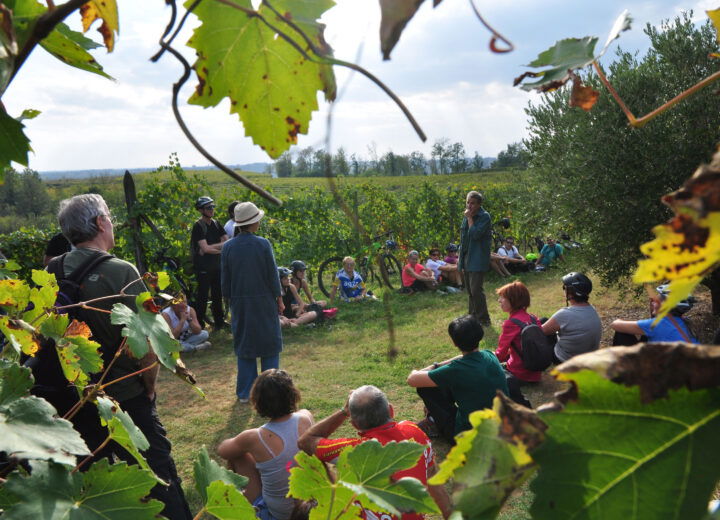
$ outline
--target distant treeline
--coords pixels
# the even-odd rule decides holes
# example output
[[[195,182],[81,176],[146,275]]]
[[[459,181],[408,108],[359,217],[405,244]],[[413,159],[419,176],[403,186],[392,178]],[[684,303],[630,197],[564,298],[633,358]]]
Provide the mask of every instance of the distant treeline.
[[[397,154],[389,150],[380,156],[374,144],[368,146],[368,155],[364,157],[355,153],[348,155],[342,146],[333,154],[324,150],[308,147],[284,153],[273,165],[274,173],[279,177],[359,176],[395,176],[444,174],[468,172],[477,172],[489,168],[499,168],[515,166],[523,168],[527,166],[527,157],[522,143],[513,143],[496,158],[480,156],[477,151],[470,158],[461,142],[451,143],[449,139],[443,138],[434,142],[429,158],[418,150],[407,154]]]

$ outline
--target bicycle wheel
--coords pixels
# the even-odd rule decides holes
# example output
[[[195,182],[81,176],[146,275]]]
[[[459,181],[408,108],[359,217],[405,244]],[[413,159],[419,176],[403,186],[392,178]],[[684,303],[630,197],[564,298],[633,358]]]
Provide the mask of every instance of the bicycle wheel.
[[[332,257],[324,261],[321,265],[318,271],[317,281],[320,289],[325,296],[329,298],[336,275],[343,267],[342,262],[342,257]]]
[[[385,285],[391,289],[400,289],[402,286],[402,268],[400,262],[391,254],[385,254],[381,256],[380,265],[380,273]]]

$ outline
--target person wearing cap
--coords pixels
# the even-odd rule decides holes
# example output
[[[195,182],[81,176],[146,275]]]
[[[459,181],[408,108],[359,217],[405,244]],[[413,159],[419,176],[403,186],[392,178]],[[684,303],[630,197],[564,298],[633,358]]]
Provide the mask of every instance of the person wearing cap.
[[[316,304],[322,308],[325,308],[327,302],[323,300],[315,300],[306,278],[307,265],[303,261],[299,260],[294,260],[290,265],[290,269],[292,273],[291,282],[298,292],[298,293],[303,292],[307,298],[310,305]]]
[[[265,213],[251,202],[242,202],[235,207],[236,236],[221,249],[221,275],[223,296],[229,300],[230,304],[234,351],[237,357],[237,373],[236,394],[239,402],[247,403],[253,382],[257,377],[257,359],[260,358],[262,371],[279,367],[282,338],[278,315],[284,312],[280,282],[272,246],[267,239],[255,235]]]
[[[669,287],[666,283],[657,287],[656,293],[651,296],[650,300],[651,318],[634,321],[617,319],[610,324],[615,333],[613,340],[613,346],[631,346],[641,342],[672,342],[679,341],[695,344],[699,343],[689,326],[689,325],[682,315],[694,307],[695,299],[691,296],[681,301],[660,320],[655,324],[655,317],[663,302],[670,294]]]
[[[195,207],[200,213],[200,218],[194,223],[191,233],[191,243],[193,266],[197,280],[197,292],[195,303],[198,321],[203,328],[205,327],[208,298],[210,295],[214,327],[215,331],[223,329],[226,325],[224,320],[225,314],[221,295],[220,278],[220,255],[223,244],[228,240],[228,236],[218,221],[214,219],[215,205],[214,200],[207,196],[201,196],[196,202]]]
[[[483,286],[485,275],[490,268],[490,258],[492,243],[492,228],[490,214],[482,208],[483,195],[476,191],[469,191],[466,197],[466,208],[464,213],[460,231],[461,241],[458,268],[462,274],[465,287],[468,293],[468,313],[476,317],[482,325],[490,325],[490,318]]]
[[[278,274],[281,284],[281,292],[284,310],[281,314],[281,325],[292,327],[313,322],[319,318],[322,319],[322,310],[316,305],[306,306],[300,297],[298,291],[291,282],[290,278],[292,271],[285,267],[278,267]]]
[[[554,364],[559,364],[577,355],[596,350],[599,348],[602,331],[601,321],[595,308],[588,302],[592,287],[592,282],[585,274],[577,272],[571,272],[562,277],[562,282],[567,306],[559,310],[541,326],[543,331],[548,337],[557,333],[557,340],[554,347]]]

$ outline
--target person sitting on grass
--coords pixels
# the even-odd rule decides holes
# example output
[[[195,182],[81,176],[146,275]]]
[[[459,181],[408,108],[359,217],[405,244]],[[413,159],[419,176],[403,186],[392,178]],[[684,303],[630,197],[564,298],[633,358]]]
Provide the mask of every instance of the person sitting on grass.
[[[503,257],[496,253],[490,252],[490,266],[492,270],[496,272],[499,276],[503,277],[507,277],[511,276],[510,271],[505,266]]]
[[[432,248],[429,252],[429,257],[426,263],[426,267],[431,270],[436,281],[447,285],[448,292],[458,292],[456,291],[450,291],[449,289],[462,286],[462,278],[459,271],[457,269],[457,264],[450,264],[440,259],[441,253],[439,248]]]
[[[564,257],[563,255],[564,251],[562,246],[556,243],[555,238],[548,236],[546,242],[540,251],[539,256],[536,262],[536,269],[543,270],[547,268],[556,260],[560,260],[564,262]]]
[[[280,319],[281,326],[288,326],[293,327],[314,322],[320,317],[321,321],[324,317],[322,310],[317,304],[310,306],[306,306],[300,297],[295,286],[290,282],[291,270],[285,267],[278,267],[278,273],[281,284],[281,295],[284,306],[283,314],[279,315],[287,319]]]
[[[449,264],[457,265],[458,261],[458,247],[455,243],[450,243],[446,248],[446,256],[444,259],[445,262]]]
[[[664,317],[654,326],[654,318],[662,303],[670,294],[668,283],[656,287],[657,295],[653,295],[650,300],[651,318],[636,321],[616,320],[611,323],[611,327],[615,332],[613,340],[613,346],[631,346],[641,342],[670,342],[681,341],[695,344],[699,343],[682,315],[694,307],[695,299],[691,296],[681,301]]]
[[[418,425],[431,436],[438,436],[454,445],[454,436],[463,431],[470,429],[469,414],[474,411],[492,407],[493,400],[498,389],[508,396],[508,388],[504,372],[498,360],[492,352],[478,349],[484,334],[482,326],[473,315],[466,315],[455,319],[448,325],[448,333],[454,344],[461,351],[460,355],[435,363],[418,370],[413,370],[407,378],[408,385],[416,389],[427,410],[427,417]]]
[[[288,466],[293,464],[295,455],[298,451],[298,439],[309,429],[313,422],[312,414],[306,409],[297,410],[301,395],[294,385],[291,376],[283,370],[270,369],[261,373],[254,382],[250,392],[250,401],[258,415],[268,418],[268,422],[257,428],[248,429],[233,437],[222,441],[217,449],[217,454],[228,462],[228,467],[235,472],[250,479],[243,493],[256,509],[258,518],[265,520],[289,520],[295,504],[295,499],[286,496],[289,489],[289,473]]]
[[[366,298],[375,299],[371,292],[368,292],[365,283],[359,273],[354,270],[356,264],[354,259],[347,255],[342,262],[343,268],[336,274],[331,291],[329,299],[333,300],[338,292],[339,288],[339,295],[345,302],[365,300]]]
[[[435,289],[438,285],[433,274],[432,270],[424,266],[419,263],[419,253],[413,249],[408,255],[407,260],[408,263],[403,267],[401,279],[403,287],[411,292],[409,293],[422,291],[430,289]]]
[[[511,236],[507,236],[502,246],[497,250],[497,254],[503,258],[503,262],[508,271],[511,273],[525,272],[534,269],[535,266],[533,262],[527,261],[519,252],[515,244],[515,239]]]
[[[307,266],[302,260],[295,260],[289,265],[292,272],[291,283],[296,289],[298,293],[303,292],[307,298],[310,304],[317,304],[322,308],[326,308],[326,301],[322,300],[315,300],[313,296],[306,278],[306,274]]]
[[[540,326],[541,322],[536,316],[528,313],[527,309],[530,304],[530,294],[526,286],[520,280],[505,285],[496,290],[501,310],[508,314],[508,319],[503,322],[502,329],[495,354],[500,362],[505,364],[505,375],[509,392],[509,397],[518,403],[530,408],[532,404],[523,396],[520,386],[529,383],[536,383],[540,381],[543,371],[532,371],[523,366],[521,336],[522,328],[515,320],[525,324],[535,323]]]
[[[180,295],[173,303],[162,311],[162,316],[168,324],[171,330],[173,337],[179,341],[181,345],[181,352],[186,353],[204,350],[211,347],[211,343],[208,340],[209,335],[208,331],[203,329],[199,322],[196,312],[193,308],[188,305],[184,295]]]

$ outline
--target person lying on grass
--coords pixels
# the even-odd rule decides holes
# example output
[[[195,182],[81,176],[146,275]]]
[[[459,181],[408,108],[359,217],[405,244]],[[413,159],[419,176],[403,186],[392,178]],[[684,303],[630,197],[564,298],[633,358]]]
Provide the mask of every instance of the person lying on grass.
[[[413,477],[427,487],[428,492],[441,510],[443,518],[447,519],[452,511],[449,497],[443,485],[433,486],[427,485],[427,479],[434,474],[436,469],[432,444],[426,435],[416,424],[410,421],[395,422],[394,417],[394,409],[383,392],[375,386],[367,385],[353,390],[344,405],[336,412],[307,429],[298,442],[299,448],[308,454],[317,456],[322,462],[333,462],[344,449],[357,445],[367,440],[375,439],[384,445],[390,442],[413,441],[426,447],[416,464],[411,468],[394,473],[391,478],[397,480],[406,477]],[[358,433],[358,437],[344,438],[328,438],[348,419]],[[398,519],[388,515],[365,510],[362,516],[366,519]],[[407,512],[402,515],[402,520],[423,520],[423,514]]]
[[[313,423],[312,413],[305,409],[296,409],[300,399],[300,393],[294,385],[291,376],[283,370],[270,369],[261,373],[254,382],[250,392],[250,402],[258,414],[270,420],[259,427],[246,430],[234,437],[222,441],[217,449],[218,455],[227,461],[230,469],[239,474],[248,477],[249,481],[243,493],[256,509],[258,518],[264,519],[288,520],[295,505],[295,500],[286,496],[289,488],[289,476],[288,465],[293,463],[295,455],[298,451],[298,439]]]
[[[419,253],[413,249],[408,255],[407,260],[408,263],[403,267],[402,274],[402,283],[404,288],[408,289],[412,292],[417,292],[437,288],[438,284],[431,269],[424,266],[419,263]]]
[[[448,332],[454,344],[461,351],[460,355],[435,363],[418,370],[413,370],[407,378],[408,385],[417,389],[417,393],[423,401],[427,410],[427,417],[418,424],[433,436],[439,436],[454,445],[454,435],[471,428],[468,417],[471,412],[491,407],[497,390],[501,390],[505,395],[509,394],[504,372],[497,358],[492,352],[478,349],[484,334],[482,326],[478,320],[470,314],[455,319],[448,325]]]

